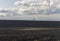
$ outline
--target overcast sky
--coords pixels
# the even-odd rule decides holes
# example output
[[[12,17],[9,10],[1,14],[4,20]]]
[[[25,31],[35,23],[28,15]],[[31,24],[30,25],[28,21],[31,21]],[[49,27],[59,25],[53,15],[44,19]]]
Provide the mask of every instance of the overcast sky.
[[[21,19],[29,19],[27,20],[34,18],[36,18],[36,20],[60,20],[60,0],[0,0],[0,19],[5,19],[3,18],[8,19],[18,19],[16,18]]]

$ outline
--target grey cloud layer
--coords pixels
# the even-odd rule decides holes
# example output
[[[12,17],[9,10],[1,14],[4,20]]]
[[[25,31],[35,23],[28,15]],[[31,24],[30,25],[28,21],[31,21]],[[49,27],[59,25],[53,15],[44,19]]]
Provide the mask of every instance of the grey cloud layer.
[[[15,9],[10,9],[6,8],[4,9],[0,9],[0,16],[20,16],[17,12],[17,10]]]
[[[53,14],[60,13],[60,11],[59,13],[60,9],[57,8],[60,8],[60,4],[56,2],[60,1],[58,0],[23,0],[15,2],[15,5],[17,5],[21,8],[19,9],[24,9],[19,11],[22,11],[20,13],[28,15],[43,14]],[[58,9],[58,13],[57,11]]]
[[[25,12],[25,14],[29,15],[32,14],[30,15],[36,14],[40,14],[46,11],[43,10],[46,10],[48,7],[49,3],[47,1],[41,0],[43,1],[39,0],[21,0],[23,1],[18,1],[14,4],[17,5],[21,8],[19,9],[23,9],[23,11],[20,11],[24,14]]]

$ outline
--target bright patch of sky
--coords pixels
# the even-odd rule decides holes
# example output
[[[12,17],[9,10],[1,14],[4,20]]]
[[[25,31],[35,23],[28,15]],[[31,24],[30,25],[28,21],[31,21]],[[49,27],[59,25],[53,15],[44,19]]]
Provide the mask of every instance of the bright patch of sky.
[[[18,1],[19,0],[0,0],[0,8],[7,8],[11,7],[9,8],[16,7],[14,4],[14,2]]]

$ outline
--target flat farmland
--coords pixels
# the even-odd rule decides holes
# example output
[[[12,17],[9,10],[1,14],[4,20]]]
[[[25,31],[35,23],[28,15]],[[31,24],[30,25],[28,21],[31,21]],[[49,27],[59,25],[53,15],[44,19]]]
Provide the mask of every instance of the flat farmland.
[[[57,28],[22,28],[18,29],[20,28],[12,29],[13,28],[7,29],[9,28],[5,29],[1,28],[0,31],[0,41],[60,41],[60,28],[55,29]]]

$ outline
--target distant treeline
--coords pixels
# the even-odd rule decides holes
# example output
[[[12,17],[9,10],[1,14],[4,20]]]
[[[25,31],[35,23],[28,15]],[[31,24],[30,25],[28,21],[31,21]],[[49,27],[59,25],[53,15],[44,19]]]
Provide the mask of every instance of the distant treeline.
[[[36,21],[24,20],[0,20],[0,27],[60,27],[60,21]]]

